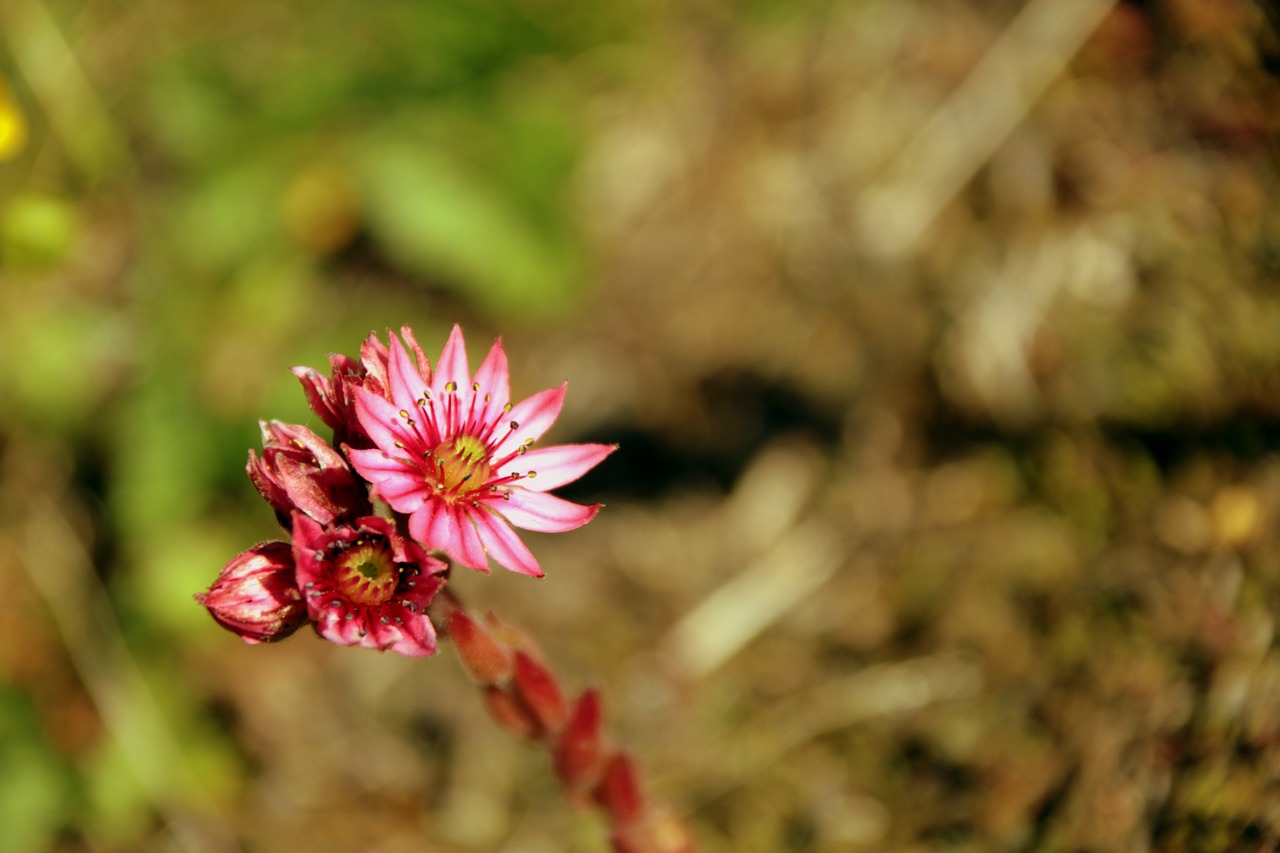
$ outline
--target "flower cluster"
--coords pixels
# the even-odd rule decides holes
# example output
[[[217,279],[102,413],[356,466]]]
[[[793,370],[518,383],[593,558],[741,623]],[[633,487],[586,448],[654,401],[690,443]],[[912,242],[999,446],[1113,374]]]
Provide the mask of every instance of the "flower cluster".
[[[251,644],[284,639],[309,621],[319,635],[334,642],[422,656],[434,653],[437,636],[426,609],[448,578],[448,561],[486,572],[490,559],[512,571],[540,578],[543,569],[513,528],[545,532],[569,531],[591,520],[600,507],[569,502],[548,492],[582,476],[613,451],[612,445],[580,444],[533,448],[559,414],[566,392],[563,384],[513,404],[510,398],[508,363],[500,339],[472,375],[461,330],[456,324],[434,368],[407,325],[384,344],[373,332],[362,344],[359,359],[332,354],[329,377],[309,368],[295,368],[313,412],[334,433],[331,443],[305,426],[262,422],[262,455],[250,450],[247,471],[255,487],[274,510],[290,541],[258,544],[229,562],[208,592],[195,597],[221,624]]]

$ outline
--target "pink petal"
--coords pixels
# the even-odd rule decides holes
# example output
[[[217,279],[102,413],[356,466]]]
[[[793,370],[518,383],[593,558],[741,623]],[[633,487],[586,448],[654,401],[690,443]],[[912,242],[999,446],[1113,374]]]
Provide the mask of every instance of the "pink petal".
[[[508,436],[500,441],[494,455],[500,458],[516,451],[522,444],[531,440],[536,441],[555,421],[562,407],[567,388],[567,382],[558,387],[545,390],[527,398],[514,406],[506,419],[514,428],[504,425],[500,426],[499,430],[508,429]]]
[[[428,499],[430,493],[421,480],[416,480],[409,477],[392,477],[373,485],[374,494],[398,512],[403,513],[413,513]]]
[[[541,532],[563,532],[575,529],[589,522],[599,511],[601,504],[584,506],[547,494],[517,488],[511,490],[506,501],[492,505],[493,511],[500,513],[512,524],[523,529]]]
[[[474,401],[476,409],[471,418],[471,424],[476,430],[481,430],[494,420],[501,417],[503,408],[510,400],[508,363],[500,338],[493,345],[475,374],[474,383],[479,388],[476,392],[478,399]]]
[[[389,648],[391,650],[410,657],[419,657],[432,655],[436,652],[435,631],[429,620],[424,615],[411,613],[406,610],[402,613],[401,639]]]
[[[386,389],[388,385],[388,378],[386,374],[386,366],[389,354],[386,346],[382,344],[380,340],[374,332],[371,332],[361,346],[361,360],[367,375],[375,380],[380,389]],[[391,337],[389,331],[387,337]]]
[[[473,525],[456,507],[450,507],[439,499],[427,501],[409,517],[409,528],[411,536],[425,549],[438,549],[444,551],[452,559],[462,565],[481,571],[488,571],[488,560]]]
[[[412,515],[408,516],[408,532],[415,542],[428,550],[438,548],[453,557],[449,552],[448,529],[436,529],[437,525],[449,523],[447,518],[439,522],[436,517],[444,514],[444,503],[437,501],[425,501]]]
[[[416,453],[422,449],[421,438],[413,428],[402,422],[396,405],[362,388],[356,388],[355,411],[361,425],[374,444],[389,453]],[[397,442],[405,443],[410,448],[406,451],[397,447]]]
[[[293,512],[292,517],[292,536],[294,547],[301,547],[311,552],[324,547],[324,527],[312,519],[299,512]],[[295,552],[295,558],[299,564],[310,561],[311,553],[305,553],[305,561],[302,555]]]
[[[593,468],[616,449],[618,445],[588,444],[571,444],[554,446],[531,451],[514,458],[500,469],[498,473],[503,476],[516,473],[525,475],[518,485],[531,491],[544,492],[574,481]]]
[[[470,393],[471,377],[462,331],[459,325],[455,324],[439,360],[432,384],[432,391],[437,394],[442,394],[450,383],[454,383],[458,394]]]
[[[434,632],[425,616],[412,613],[402,607],[387,606],[369,610],[367,616],[367,634],[360,645],[367,647],[393,651],[412,657],[420,657],[433,654],[435,650]],[[381,622],[384,617],[388,619],[388,623]]]
[[[381,483],[388,480],[408,476],[412,470],[409,465],[408,460],[392,456],[380,448],[362,449],[352,449],[348,448],[347,452],[353,466],[362,477],[372,483]]]
[[[425,382],[430,383],[432,373],[429,360],[416,340],[411,328],[406,324],[401,327],[401,334],[410,349],[414,354],[419,374]]]
[[[429,488],[419,471],[406,460],[393,457],[379,448],[364,450],[349,448],[348,452],[353,465],[361,476],[372,484],[375,493],[399,512],[408,513],[416,511],[430,495]]]
[[[388,374],[389,388],[393,404],[400,410],[408,411],[417,424],[425,420],[418,407],[418,401],[425,396],[427,387],[421,376],[398,339],[391,337]]]
[[[455,519],[467,558],[464,562],[467,566],[479,568],[483,571],[488,571],[488,559],[480,536],[473,522],[474,516],[484,514],[484,512],[458,506],[453,506],[451,511]]]
[[[497,563],[512,571],[535,577],[542,577],[544,574],[535,558],[511,527],[494,513],[482,510],[474,515],[481,540],[489,554]]]
[[[345,608],[341,610],[332,609],[326,606],[327,599],[314,607],[309,597],[308,602],[316,633],[325,639],[343,646],[360,645],[359,632],[362,626],[358,624],[358,619],[344,620]]]
[[[341,422],[341,418],[330,403],[333,395],[329,381],[312,368],[299,366],[292,368],[293,374],[298,378],[302,385],[310,408],[328,426],[332,429],[337,429]]]

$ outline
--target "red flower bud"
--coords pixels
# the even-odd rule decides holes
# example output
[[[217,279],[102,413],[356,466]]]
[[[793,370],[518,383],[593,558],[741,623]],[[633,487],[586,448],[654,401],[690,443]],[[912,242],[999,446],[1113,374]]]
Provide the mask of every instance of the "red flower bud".
[[[254,547],[233,558],[223,569],[207,593],[194,595],[195,600],[206,608],[220,625],[238,635],[247,643],[273,642],[289,636],[307,621],[307,610],[296,584],[292,548],[287,542],[268,542]]]
[[[477,622],[461,609],[454,609],[448,616],[448,635],[453,642],[460,658],[472,677],[480,684],[491,685],[504,684],[512,675],[514,663],[512,651],[499,641],[488,628]]]
[[[646,807],[646,803],[639,781],[638,773],[630,756],[620,753],[610,757],[601,782],[595,792],[595,799],[609,811],[615,825],[623,825],[633,822],[642,815]]]
[[[276,510],[282,524],[286,526],[295,508],[323,525],[329,525],[340,519],[349,519],[371,514],[371,508],[366,493],[341,455],[319,436],[306,427],[272,421],[260,423],[263,439],[263,450],[261,459],[250,449],[247,471],[251,480],[260,493]]]
[[[511,689],[537,717],[543,732],[555,732],[563,726],[567,717],[567,704],[561,691],[552,674],[541,664],[524,652],[518,650],[515,655],[515,675]]]
[[[585,692],[576,703],[566,726],[554,748],[554,760],[557,774],[571,791],[578,792],[589,790],[599,780],[604,753],[601,704],[598,691],[593,689]]]
[[[484,697],[492,717],[502,726],[521,735],[528,737],[536,737],[539,733],[539,721],[525,705],[496,686],[486,686],[484,690]]]

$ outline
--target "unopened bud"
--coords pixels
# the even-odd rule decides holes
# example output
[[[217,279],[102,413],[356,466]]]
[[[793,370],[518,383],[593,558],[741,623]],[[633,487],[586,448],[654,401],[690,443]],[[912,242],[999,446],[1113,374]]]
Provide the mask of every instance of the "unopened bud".
[[[541,664],[524,652],[518,650],[515,654],[515,673],[512,688],[537,717],[544,732],[556,732],[563,726],[567,717],[567,704],[561,691],[552,674]]]
[[[631,823],[638,819],[646,808],[646,803],[639,781],[638,774],[633,761],[627,755],[619,753],[611,757],[607,763],[603,777],[595,792],[596,801],[609,811],[615,825],[620,826]]]
[[[196,594],[194,599],[206,608],[217,622],[249,643],[273,642],[289,636],[307,621],[307,608],[296,585],[292,547],[287,542],[268,542],[254,547],[238,555],[226,564],[208,592]]]
[[[460,658],[470,674],[479,684],[494,685],[503,684],[512,677],[514,662],[512,651],[499,641],[488,628],[477,622],[461,609],[454,609],[448,616],[448,636],[452,640]]]
[[[604,754],[604,746],[602,742],[602,719],[601,704],[598,691],[589,689],[578,700],[554,749],[554,758],[557,774],[573,792],[588,791],[599,780]]]
[[[484,691],[484,697],[492,717],[502,726],[521,735],[528,737],[537,737],[540,732],[540,723],[534,714],[521,702],[510,695],[500,688],[493,686],[487,686]]]

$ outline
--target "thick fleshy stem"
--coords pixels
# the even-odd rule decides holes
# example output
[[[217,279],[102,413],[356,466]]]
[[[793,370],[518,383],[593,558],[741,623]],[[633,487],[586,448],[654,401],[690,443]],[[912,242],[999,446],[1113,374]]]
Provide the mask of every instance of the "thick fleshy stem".
[[[589,688],[571,703],[530,639],[521,632],[498,621],[492,614],[481,620],[469,613],[448,587],[439,593],[431,606],[433,621],[452,642],[463,664],[482,691],[492,716],[503,727],[544,745],[551,753],[554,770],[572,804],[599,807],[609,820],[610,836],[615,853],[696,853],[695,841],[682,818],[673,809],[651,800],[644,791],[634,759],[611,744],[604,734],[601,702],[598,691]]]

